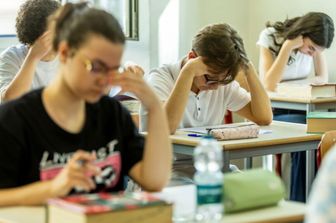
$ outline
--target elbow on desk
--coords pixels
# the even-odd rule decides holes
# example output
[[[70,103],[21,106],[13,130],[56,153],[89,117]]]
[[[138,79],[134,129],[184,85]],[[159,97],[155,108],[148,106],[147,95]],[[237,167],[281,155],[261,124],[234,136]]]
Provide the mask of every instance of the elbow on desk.
[[[268,117],[259,117],[258,119],[254,121],[257,125],[264,126],[270,125],[272,122],[273,116],[272,114]]]
[[[174,124],[170,123],[169,124],[169,131],[170,135],[174,135],[178,127]]]
[[[156,183],[152,183],[149,185],[142,185],[142,187],[145,191],[152,192],[158,192],[162,190],[167,184],[167,182],[158,182]]]

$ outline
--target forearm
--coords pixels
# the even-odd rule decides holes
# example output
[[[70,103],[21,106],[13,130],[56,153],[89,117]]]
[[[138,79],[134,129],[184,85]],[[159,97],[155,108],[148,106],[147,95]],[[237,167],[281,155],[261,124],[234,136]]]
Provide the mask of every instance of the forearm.
[[[51,186],[51,182],[50,181],[46,181],[44,182],[38,182],[30,184],[20,187],[8,189],[1,189],[0,192],[0,206],[26,205],[40,205],[45,203],[49,198],[53,197],[50,190]]]
[[[38,60],[37,60],[33,58],[28,54],[24,61],[21,68],[17,74],[16,74],[14,79],[10,82],[5,91],[3,95],[3,99],[5,100],[9,100],[14,99],[22,95],[30,90]]]
[[[271,123],[273,117],[272,116],[272,112],[270,100],[268,95],[262,84],[259,79],[256,71],[252,64],[251,65],[250,63],[249,68],[246,72],[246,76],[247,82],[248,83],[251,96],[251,104],[250,102],[252,115],[255,119],[255,122],[261,125],[267,125]]]
[[[175,132],[179,125],[183,117],[184,112],[188,101],[189,93],[190,92],[193,80],[193,74],[187,70],[182,70],[170,95],[164,106],[166,111],[170,132],[172,134]]]
[[[146,138],[145,147],[142,164],[141,175],[142,185],[148,190],[154,190],[154,191],[162,189],[165,186],[169,179],[171,171],[172,159],[172,148],[171,143],[169,137],[169,132],[167,120],[166,116],[162,107],[159,105],[153,109],[148,111],[148,134]]]
[[[326,60],[323,54],[322,53],[318,53],[313,57],[314,63],[315,72],[316,78],[316,82],[319,83],[324,83],[328,82],[328,69]]]
[[[283,45],[278,55],[274,61],[274,62],[266,73],[264,79],[264,83],[266,90],[271,91],[275,91],[278,83],[281,81],[283,74],[289,58],[290,56],[291,50],[290,50]]]
[[[244,88],[245,90],[249,92],[250,90],[249,91],[249,87],[246,77],[245,72],[241,71],[237,74],[237,75],[235,79],[238,83],[239,83],[240,87]]]

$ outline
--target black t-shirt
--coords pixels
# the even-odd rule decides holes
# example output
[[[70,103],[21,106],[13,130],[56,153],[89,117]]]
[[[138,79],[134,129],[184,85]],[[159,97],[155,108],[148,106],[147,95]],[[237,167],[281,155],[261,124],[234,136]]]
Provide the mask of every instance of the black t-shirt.
[[[104,181],[104,177],[110,178],[106,180],[109,184],[107,191],[118,191],[123,189],[123,178],[135,164],[142,159],[144,140],[139,134],[127,110],[121,106],[119,102],[106,96],[102,97],[97,103],[91,104],[86,103],[86,120],[83,128],[80,133],[76,134],[69,133],[56,124],[48,115],[42,103],[42,88],[31,92],[18,99],[6,103],[0,106],[0,188],[7,188],[20,186],[37,181],[44,177],[52,175],[64,166],[73,153],[79,149],[87,151],[96,151],[97,159],[106,164],[107,160],[111,160],[108,165],[104,167],[103,174],[110,176],[101,176],[96,182]]]

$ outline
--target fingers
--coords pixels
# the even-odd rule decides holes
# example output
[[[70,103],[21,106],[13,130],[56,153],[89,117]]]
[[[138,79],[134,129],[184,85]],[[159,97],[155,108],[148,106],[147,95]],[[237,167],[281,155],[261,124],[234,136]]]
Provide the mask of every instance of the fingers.
[[[188,61],[184,67],[183,69],[187,69],[188,70],[195,76],[201,76],[207,73],[210,73],[208,72],[208,68],[207,66],[204,62],[203,57],[199,56],[198,57],[190,59]]]
[[[80,171],[86,173],[86,175],[90,176],[94,175],[98,175],[100,173],[100,169],[94,165],[94,161],[96,160],[96,154],[94,153],[90,153],[83,151],[80,150],[76,152],[70,160],[68,166],[69,164],[69,168],[73,171],[79,170]]]
[[[136,65],[134,65],[126,67],[126,71],[128,71],[132,73],[136,73],[135,74],[143,76],[144,75],[144,71],[140,66]]]
[[[133,73],[138,74],[142,76],[144,75],[144,71],[142,67],[135,63],[130,61],[124,63],[126,64],[124,65],[127,71],[129,71]]]
[[[94,175],[99,175],[101,171],[98,167],[94,165],[94,161],[96,160],[96,154],[94,153],[90,153],[82,151],[77,151],[70,160],[68,164],[67,163],[67,167],[68,184],[72,187],[77,187],[77,186],[84,189],[84,190],[89,191],[95,188],[95,184],[92,180],[91,177]]]
[[[94,182],[90,177],[86,176],[83,172],[78,171],[74,172],[74,171],[69,174],[69,186],[70,184],[71,188],[78,187],[76,188],[81,188],[86,191],[90,191],[96,188],[96,186]]]
[[[128,70],[125,71],[119,75],[111,75],[109,78],[109,84],[112,85],[117,85],[121,87],[124,92],[126,87],[128,89],[130,88],[128,87],[135,87],[138,85],[140,86],[145,84],[145,83],[141,74],[140,76],[139,73],[132,72]]]

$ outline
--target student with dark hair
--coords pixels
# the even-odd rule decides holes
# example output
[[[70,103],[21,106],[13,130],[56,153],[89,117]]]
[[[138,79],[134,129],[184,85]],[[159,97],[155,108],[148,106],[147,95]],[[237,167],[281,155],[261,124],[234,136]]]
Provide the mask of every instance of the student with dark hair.
[[[314,63],[315,74],[318,78],[318,82],[328,82],[328,72],[325,59],[323,55],[323,50],[330,47],[334,36],[334,25],[332,19],[326,14],[318,12],[310,12],[303,16],[285,20],[284,22],[277,22],[273,24],[269,22],[266,24],[267,28],[262,31],[257,43],[260,47],[260,74],[266,89],[270,91],[275,91],[277,85],[280,81],[307,78]]]
[[[267,125],[271,123],[272,117],[271,107],[269,98],[260,81],[253,65],[248,59],[244,47],[242,39],[234,29],[227,24],[221,24],[215,24],[206,26],[197,33],[192,42],[192,48],[182,60],[172,64],[168,64],[153,70],[145,77],[163,103],[168,117],[170,132],[172,134],[179,128],[215,125],[223,124],[224,117],[227,109],[234,112],[260,125]],[[193,176],[192,158],[178,155],[174,167],[175,170],[180,169],[182,173],[189,177]],[[249,87],[250,95],[246,90],[241,87],[235,79],[238,74],[244,78]],[[143,131],[145,128],[146,110],[141,108],[140,116],[141,120],[140,127]],[[183,167],[179,165],[183,163]]]
[[[47,85],[55,75],[59,64],[56,54],[51,49],[51,34],[47,27],[47,18],[60,7],[59,1],[53,0],[27,0],[21,5],[16,18],[16,28],[17,36],[21,44],[7,48],[0,56],[0,102],[10,100],[20,96],[32,89]]]
[[[122,71],[120,63],[124,49],[125,38],[117,20],[111,15],[103,10],[88,8],[85,3],[69,4],[62,7],[51,20],[54,35],[53,48],[58,53],[60,64],[56,77],[47,87],[35,90],[17,99],[0,106],[0,188],[0,205],[30,205],[43,203],[49,198],[67,195],[71,192],[80,189],[88,192],[103,187],[105,191],[117,191],[124,189],[123,180],[125,175],[129,176],[146,190],[155,191],[160,190],[167,182],[170,174],[172,154],[167,121],[160,102],[140,75],[129,69]],[[128,112],[114,99],[104,95],[111,85],[119,85],[123,90],[134,93],[148,110],[148,134],[145,140],[138,132]],[[60,172],[52,179],[41,181],[49,170],[60,167]],[[108,172],[104,170],[103,177],[95,162],[108,161]],[[101,183],[105,178],[109,181],[108,185]]]
[[[270,91],[275,91],[278,83],[284,81],[307,78],[312,69],[314,63],[315,77],[314,83],[324,83],[328,81],[328,71],[325,58],[323,54],[324,49],[329,48],[333,40],[334,34],[334,25],[332,20],[328,15],[318,12],[310,12],[303,16],[276,22],[272,24],[269,22],[266,24],[267,28],[262,31],[257,43],[260,47],[259,66],[259,70],[261,78],[266,89]],[[287,185],[291,185],[289,189],[291,200],[305,201],[305,152],[291,153],[292,161],[292,165],[282,165],[281,171],[279,167],[280,156],[277,156],[277,168],[282,174]],[[304,111],[299,111],[283,109],[274,109],[274,120],[302,123],[306,123],[306,115]],[[288,163],[287,154],[282,157],[284,163]],[[291,175],[289,179],[286,176],[289,168],[291,168]]]

